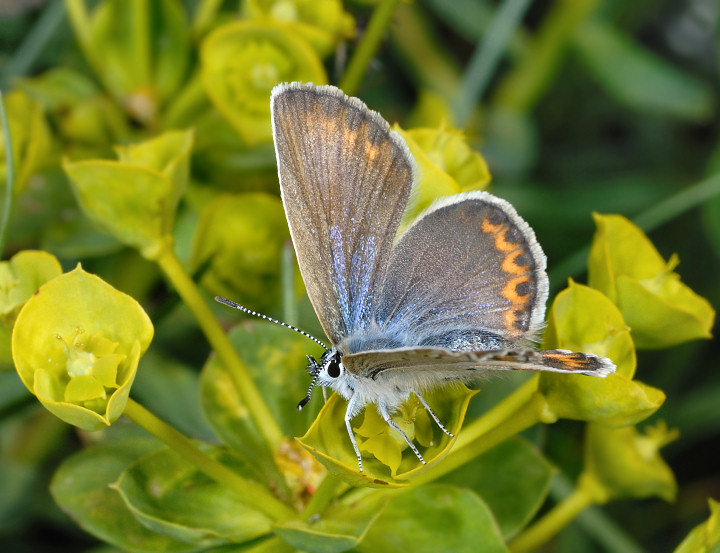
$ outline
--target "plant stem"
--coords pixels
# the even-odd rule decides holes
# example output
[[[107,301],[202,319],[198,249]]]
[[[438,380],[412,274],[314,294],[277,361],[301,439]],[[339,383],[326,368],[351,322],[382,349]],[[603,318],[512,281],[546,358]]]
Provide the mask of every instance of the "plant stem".
[[[222,4],[222,0],[201,0],[199,4],[196,8],[192,18],[192,22],[191,26],[193,34],[197,37],[202,36],[211,26],[216,17],[219,10]]]
[[[296,513],[276,498],[265,488],[257,483],[243,478],[225,466],[198,449],[192,441],[133,400],[129,399],[124,410],[124,414],[137,425],[162,441],[205,474],[217,482],[237,493],[247,504],[261,511],[276,521],[280,521],[296,517]]]
[[[156,259],[159,265],[189,309],[193,314],[214,350],[233,379],[238,394],[250,413],[259,431],[271,451],[275,451],[281,442],[283,434],[258,389],[218,321],[204,298],[171,247],[166,247]]]
[[[54,36],[61,24],[64,24],[65,16],[65,7],[63,2],[47,2],[40,16],[30,30],[24,37],[20,45],[4,63],[4,66],[0,72],[0,86],[6,86],[13,77],[28,74],[39,55],[50,39]]]
[[[2,96],[2,92],[0,90],[0,116],[5,147],[6,174],[5,191],[2,212],[2,218],[0,221],[0,260],[4,252],[12,209],[14,193],[14,154],[7,114]]]
[[[466,446],[480,437],[486,434],[494,428],[512,416],[530,400],[537,389],[539,380],[539,375],[535,375],[515,390],[509,395],[483,415],[472,422],[459,433],[458,438],[453,448],[453,452]]]
[[[573,492],[533,525],[529,527],[509,543],[508,547],[511,553],[524,553],[532,551],[548,541],[575,518],[580,512],[593,503],[592,496],[580,488],[576,488]]]
[[[334,497],[338,495],[348,487],[343,481],[333,475],[328,473],[322,481],[313,495],[307,504],[301,518],[306,521],[315,515],[322,513]]]
[[[686,188],[635,216],[632,221],[640,227],[644,232],[648,233],[673,219],[711,199],[720,195],[720,173]],[[559,279],[565,279],[569,276],[576,276],[584,270],[590,247],[586,246],[573,253],[549,271],[550,280],[554,289]]]
[[[504,78],[492,100],[495,105],[523,113],[530,111],[536,104],[551,83],[561,62],[564,52],[582,24],[592,13],[597,4],[597,0],[560,0],[553,3],[553,7],[545,18],[539,31],[525,50],[523,57],[513,70]]]
[[[474,107],[481,97],[512,36],[519,24],[531,0],[505,0],[498,9],[488,32],[482,41],[476,47],[467,69],[462,79],[454,106],[455,120],[458,126],[463,127],[467,124]]]
[[[586,472],[580,475],[577,485],[569,494],[552,509],[535,523],[526,529],[508,544],[511,553],[523,553],[532,551],[548,541],[578,516],[587,507],[594,504],[604,504],[609,498],[607,490],[590,474]]]
[[[90,19],[87,11],[87,7],[84,0],[65,0],[65,5],[67,10],[67,14],[74,32],[76,38],[82,51],[91,66],[96,67],[95,60],[90,43]]]
[[[720,191],[720,174],[716,174],[711,177],[701,181],[693,186],[686,188],[637,215],[632,220],[647,233],[686,212],[719,195]]]
[[[390,23],[393,14],[400,0],[382,0],[374,10],[363,37],[344,74],[339,86],[345,93],[351,96],[355,95],[370,63],[381,42],[386,30]]]
[[[149,5],[148,0],[132,0],[129,8],[133,23],[133,31],[134,36],[132,41],[133,51],[131,55],[133,59],[135,74],[142,86],[149,86],[151,78],[151,70],[150,65],[151,61],[150,40]]]

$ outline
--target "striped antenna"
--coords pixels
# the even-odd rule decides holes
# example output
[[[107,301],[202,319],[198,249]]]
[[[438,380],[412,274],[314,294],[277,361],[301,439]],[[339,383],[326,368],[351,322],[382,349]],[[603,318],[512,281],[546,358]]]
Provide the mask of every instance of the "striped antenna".
[[[217,295],[214,299],[218,302],[230,307],[271,322],[295,331],[319,344],[326,350],[329,350],[323,342],[306,332],[294,326],[257,312],[243,306],[233,301]]]

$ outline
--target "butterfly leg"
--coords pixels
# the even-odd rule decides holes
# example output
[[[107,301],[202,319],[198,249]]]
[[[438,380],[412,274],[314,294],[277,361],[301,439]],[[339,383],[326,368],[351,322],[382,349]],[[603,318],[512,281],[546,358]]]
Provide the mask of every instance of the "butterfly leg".
[[[404,439],[407,444],[422,463],[423,464],[427,464],[419,451],[406,434],[392,419],[388,411],[387,406],[383,403],[378,403],[378,410],[380,414],[390,427],[397,431]]]
[[[363,470],[361,455],[351,425],[351,420],[355,412],[355,407],[357,402],[355,394],[349,399],[344,419],[347,430],[355,452],[357,457],[359,470],[361,473]]]
[[[450,437],[454,437],[454,435],[447,430],[429,405],[426,401],[417,391],[413,391],[413,392],[434,420],[439,427],[444,433]]]

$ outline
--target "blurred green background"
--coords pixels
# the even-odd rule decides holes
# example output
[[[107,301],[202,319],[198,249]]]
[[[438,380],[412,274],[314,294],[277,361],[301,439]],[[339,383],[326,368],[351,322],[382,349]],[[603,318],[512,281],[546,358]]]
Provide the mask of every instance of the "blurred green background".
[[[701,183],[720,171],[718,92],[720,68],[720,2],[713,0],[567,0],[500,3],[482,0],[419,0],[398,5],[390,30],[354,93],[389,120],[405,127],[436,125],[443,119],[464,130],[469,142],[486,157],[493,179],[490,190],[511,202],[534,229],[547,255],[553,293],[562,288],[569,276],[584,283],[587,248],[594,230],[591,212],[620,213],[641,223],[665,259],[677,252],[682,280],[716,307],[720,302],[720,197]],[[615,502],[584,514],[544,550],[560,553],[617,551],[608,542],[622,543],[623,551],[671,552],[691,528],[707,517],[707,497],[720,498],[720,349],[715,339],[639,355],[638,379],[667,392],[667,401],[656,416],[680,430],[681,437],[662,451],[677,478],[680,492],[672,505],[657,499]],[[13,371],[0,373],[0,544],[3,551],[52,552],[90,551],[98,544],[59,511],[48,494],[48,481],[59,461],[93,437],[75,431],[48,415],[24,389]],[[62,172],[39,166],[16,201],[6,257],[24,248],[42,248],[59,257],[66,271],[82,259],[83,267],[140,300],[156,321],[173,308],[175,300],[153,266],[132,251],[93,229],[80,213]],[[90,87],[104,88],[81,54],[61,0],[0,0],[0,88],[6,92],[52,68],[72,68],[87,76]],[[176,237],[187,258],[198,215],[191,207],[222,191],[277,190],[272,146],[268,144],[238,146],[236,137],[203,135],[203,123],[189,118],[187,125],[199,125],[192,166],[196,183],[178,219]],[[210,350],[190,321],[176,318],[172,326],[159,327],[154,346],[168,359],[199,368]],[[571,479],[580,467],[583,424],[561,420],[546,437],[542,428],[533,429],[531,436]],[[140,371],[134,393],[160,413],[177,398],[161,396],[158,381]],[[493,59],[498,12],[515,6],[520,22],[505,50]],[[88,124],[76,110],[69,121],[62,105],[48,106],[50,132],[68,137]],[[123,132],[108,131],[109,141],[124,134],[125,140],[152,135],[153,125],[125,105]],[[358,38],[350,38],[324,61],[330,83],[337,85]],[[250,299],[250,305],[281,316],[278,283],[270,278],[268,297]],[[361,37],[374,6],[368,2],[346,2]],[[174,424],[195,437],[207,431],[192,409]],[[187,54],[188,76],[197,65],[199,36],[192,36]],[[62,153],[83,157],[83,140],[68,140]],[[224,22],[238,15],[238,2],[220,2]],[[99,117],[111,95],[100,92],[97,111],[88,110],[87,117]],[[209,2],[184,2],[185,13],[192,14]],[[553,484],[553,495],[562,496],[563,482]],[[30,132],[27,143],[40,139]]]

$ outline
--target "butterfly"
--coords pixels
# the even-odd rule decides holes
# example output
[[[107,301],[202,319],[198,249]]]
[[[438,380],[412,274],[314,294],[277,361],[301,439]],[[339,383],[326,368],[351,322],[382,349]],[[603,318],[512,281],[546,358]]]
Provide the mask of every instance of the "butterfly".
[[[293,83],[275,86],[271,95],[272,123],[282,200],[299,265],[310,301],[330,342],[319,361],[309,355],[310,388],[298,408],[309,402],[314,385],[332,388],[348,401],[344,421],[362,472],[362,459],[350,422],[367,404],[374,404],[382,418],[399,433],[421,462],[426,463],[417,448],[392,419],[393,412],[413,393],[445,433],[451,436],[422,396],[424,391],[453,382],[470,383],[490,371],[527,370],[606,376],[616,369],[608,358],[562,350],[539,351],[533,346],[543,326],[548,290],[546,258],[531,228],[508,202],[486,192],[469,192],[438,199],[400,233],[399,227],[419,172],[406,144],[379,114],[335,87]]]

